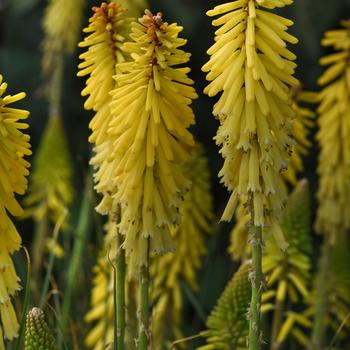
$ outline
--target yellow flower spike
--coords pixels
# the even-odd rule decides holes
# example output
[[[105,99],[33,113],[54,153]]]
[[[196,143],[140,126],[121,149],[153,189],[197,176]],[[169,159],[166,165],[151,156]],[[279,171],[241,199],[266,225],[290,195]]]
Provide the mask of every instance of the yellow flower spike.
[[[98,207],[99,212],[106,214],[112,209],[112,201],[109,195],[116,190],[113,179],[107,178],[105,175],[101,180],[101,173],[106,174],[111,174],[113,168],[113,164],[110,160],[111,155],[110,151],[113,145],[107,133],[112,116],[109,105],[111,101],[110,92],[115,88],[116,84],[113,78],[117,71],[117,63],[124,62],[127,56],[121,49],[123,42],[127,40],[129,29],[129,21],[124,17],[125,9],[118,4],[114,3],[102,3],[100,7],[93,7],[94,14],[89,21],[89,26],[83,30],[87,35],[83,41],[79,43],[79,46],[87,50],[79,56],[82,61],[79,65],[79,69],[78,76],[82,77],[87,76],[86,86],[82,92],[82,96],[88,96],[84,105],[85,109],[92,109],[95,113],[89,125],[92,132],[89,141],[95,145],[94,150],[96,154],[90,162],[96,167],[95,179],[97,183],[96,190],[104,195],[104,199]]]
[[[350,82],[349,48],[350,44],[350,21],[342,21],[341,25],[343,28],[326,32],[322,41],[323,46],[332,48],[334,53],[320,59],[320,64],[328,67],[318,81],[319,85],[323,86],[323,90],[319,93],[318,122],[319,130],[316,136],[320,148],[318,172],[320,178],[317,196],[319,204],[316,219],[315,230],[325,235],[325,239],[320,264],[320,272],[317,277],[317,284],[315,290],[315,295],[318,302],[315,306],[314,315],[314,326],[312,334],[312,341],[316,346],[323,347],[326,341],[324,336],[329,327],[336,329],[339,324],[332,315],[333,307],[335,315],[339,315],[339,303],[332,301],[331,298],[337,297],[339,292],[336,283],[330,281],[338,271],[332,271],[331,260],[332,250],[336,250],[339,243],[344,244],[344,238],[347,234],[350,227],[349,203],[350,188],[349,183],[350,165],[350,147],[349,138],[350,126],[349,122]],[[332,286],[332,291],[326,292],[324,288],[327,283]],[[331,312],[324,306],[332,303]],[[349,297],[344,295],[348,303]]]
[[[48,217],[54,225],[56,224],[73,200],[72,171],[73,167],[63,126],[61,117],[57,116],[52,116],[49,120],[42,137],[34,162],[34,169],[30,178],[29,192],[24,201],[26,216],[31,216],[37,221],[41,221],[44,217]],[[64,223],[67,223],[68,216]]]
[[[315,123],[314,119],[315,115],[313,111],[303,105],[306,104],[316,103],[318,99],[317,93],[303,91],[300,86],[292,89],[291,96],[293,103],[292,107],[296,114],[295,118],[292,122],[293,133],[296,143],[293,147],[293,151],[288,168],[283,174],[285,186],[289,183],[295,185],[297,181],[298,174],[303,171],[303,157],[307,155],[311,146],[311,143],[308,139],[309,134],[311,129]],[[243,197],[240,201],[235,215],[236,217],[236,223],[231,232],[231,242],[229,247],[229,251],[234,261],[235,260],[244,260],[244,257],[250,256],[250,246],[248,243],[248,227],[250,216],[243,205],[248,201]]]
[[[293,1],[238,0],[217,6],[206,14],[210,16],[221,16],[212,23],[220,27],[215,33],[215,43],[208,51],[211,59],[202,68],[209,83],[204,92],[210,96],[214,96],[220,93],[220,97],[213,110],[213,115],[219,119],[220,125],[215,138],[217,144],[224,159],[224,164],[219,174],[222,182],[230,192],[230,197],[223,214],[221,220],[230,222],[240,200],[246,200],[243,206],[250,217],[250,240],[252,247],[253,272],[256,278],[252,279],[252,298],[250,307],[249,350],[259,349],[262,337],[260,317],[262,273],[262,252],[263,238],[262,231],[272,234],[282,250],[288,247],[278,223],[278,216],[287,199],[287,193],[281,173],[287,169],[294,143],[292,132],[292,121],[295,116],[290,95],[290,88],[299,86],[299,82],[293,76],[296,65],[293,61],[297,58],[287,47],[287,43],[295,44],[298,40],[286,32],[290,21],[264,10],[287,5]]]
[[[54,64],[57,53],[64,52],[69,54],[72,53],[78,41],[80,28],[82,19],[83,8],[85,4],[86,0],[76,0],[72,1],[68,0],[50,0],[44,15],[43,27],[45,34],[45,39],[43,44],[44,48],[43,65],[44,74],[50,74]]]
[[[208,63],[203,66],[203,71],[208,73],[207,78],[210,82],[204,92],[211,96],[221,93],[219,100],[214,107],[213,113],[221,122],[215,139],[224,158],[224,165],[219,174],[224,184],[232,194],[221,220],[230,221],[240,198],[245,197],[254,207],[254,226],[269,227],[274,231],[275,214],[285,205],[286,192],[280,173],[287,169],[294,142],[292,135],[292,120],[296,115],[289,93],[291,87],[297,87],[299,83],[293,76],[296,65],[293,61],[295,57],[286,47],[286,43],[296,43],[297,39],[285,32],[292,23],[288,20],[264,10],[289,4],[292,1],[268,1],[240,0],[217,6],[208,12],[209,16],[223,15],[213,22],[213,26],[222,26],[216,31],[215,44],[207,51],[211,57]],[[248,211],[248,206],[243,203]]]
[[[112,179],[115,183],[117,191],[113,195],[113,199],[122,205],[122,213],[120,229],[125,236],[126,255],[132,255],[132,265],[146,265],[147,240],[150,239],[150,252],[161,253],[168,251],[172,246],[169,224],[179,224],[180,218],[178,211],[183,196],[188,189],[190,184],[183,175],[179,165],[190,160],[190,151],[194,144],[193,138],[187,128],[194,123],[194,115],[190,105],[197,94],[191,86],[194,82],[186,76],[190,69],[176,66],[188,62],[190,55],[179,48],[187,41],[178,37],[182,27],[164,22],[161,14],[154,15],[146,9],[144,16],[132,24],[132,42],[124,43],[123,50],[133,58],[133,62],[126,62],[118,65],[119,72],[115,77],[118,86],[112,93],[113,100],[111,107],[113,118],[108,131],[113,142],[113,151],[110,158],[114,166]],[[99,175],[102,183],[110,178],[110,174],[101,171]]]
[[[349,175],[350,171],[350,125],[348,121],[350,117],[349,113],[350,101],[350,67],[349,63],[350,31],[349,22],[344,21],[342,29],[326,32],[322,44],[327,47],[331,47],[337,52],[321,59],[321,65],[330,65],[319,80],[319,84],[326,87],[319,93],[320,104],[318,110],[319,117],[318,122],[319,130],[316,136],[320,149],[318,172],[320,179],[319,189],[317,193],[319,204],[316,223],[316,230],[328,236],[331,241],[336,242],[336,237],[350,228],[350,203],[349,199],[350,193]]]
[[[149,5],[148,6],[148,1],[144,0],[113,0],[113,1],[118,3],[128,10],[127,15],[130,17],[134,17],[138,18]]]
[[[236,216],[237,225],[231,231],[231,244],[229,250],[235,260],[249,253],[249,245],[243,242],[248,235],[248,225],[250,218],[247,208],[249,193],[254,193],[254,208],[256,215],[255,224],[263,224],[265,216],[274,205],[279,209],[285,197],[286,189],[275,170],[273,181],[271,171],[266,172],[263,165],[267,164],[269,168],[280,163],[279,169],[283,174],[283,180],[296,184],[296,174],[303,170],[302,159],[310,145],[307,139],[309,127],[313,126],[312,111],[302,106],[303,102],[315,102],[315,95],[301,91],[299,82],[292,76],[296,65],[289,60],[296,58],[285,47],[285,42],[297,43],[297,39],[286,32],[287,28],[292,25],[292,21],[257,8],[254,1],[243,0],[220,5],[207,13],[211,16],[224,13],[222,17],[213,21],[214,26],[224,25],[216,33],[216,43],[207,51],[211,56],[210,61],[203,67],[203,71],[208,72],[207,79],[213,82],[205,90],[210,96],[223,91],[218,103],[214,106],[214,113],[222,122],[215,140],[222,148],[225,164],[220,174],[228,188],[232,193],[222,218],[224,220],[230,220],[237,205]],[[287,144],[293,148],[292,156],[288,165],[289,154],[282,152],[278,144],[289,133],[293,134],[297,145]],[[267,224],[280,242],[281,247],[286,245],[276,225],[271,225],[267,219]],[[285,136],[271,144],[269,132],[277,135],[274,130],[284,129]],[[270,8],[283,6],[288,3],[260,1],[260,5]],[[270,124],[260,118],[246,118],[246,115],[258,116],[262,113],[269,120]],[[255,67],[251,67],[254,56],[253,49],[259,49],[261,53],[255,53]],[[284,63],[284,69],[279,69],[276,61]],[[270,43],[277,53],[271,51],[266,43]],[[263,196],[271,197],[271,203],[266,202]],[[281,201],[276,195],[276,191],[282,193]],[[236,168],[240,168],[240,173],[232,174]],[[257,134],[259,144],[253,141]],[[240,155],[239,148],[243,153],[248,152],[245,156]],[[247,168],[251,177],[247,180]],[[266,183],[264,191],[261,181]],[[288,93],[290,87],[292,87],[292,93]],[[248,55],[247,46],[250,47]],[[215,91],[210,87],[214,85]]]
[[[311,128],[313,128],[315,124],[315,113],[310,109],[304,106],[305,103],[312,104],[316,103],[318,99],[317,93],[303,91],[300,87],[292,90],[293,108],[296,114],[296,116],[293,122],[293,130],[292,132],[296,142],[293,148],[293,152],[291,158],[287,171],[282,174],[286,180],[286,181],[294,185],[297,183],[297,176],[304,170],[303,163],[303,157],[307,155],[311,146],[311,142],[308,138]]]
[[[192,182],[191,188],[186,194],[180,208],[180,213],[182,218],[180,226],[171,227],[171,233],[175,244],[177,248],[176,253],[169,253],[155,259],[151,265],[151,275],[154,281],[152,290],[155,303],[152,320],[152,350],[162,349],[167,341],[182,338],[181,325],[181,318],[183,301],[181,291],[181,281],[185,282],[193,290],[197,290],[196,273],[201,265],[201,257],[206,253],[205,238],[204,233],[209,233],[211,228],[210,221],[213,217],[212,198],[210,191],[210,176],[206,157],[200,145],[193,154],[193,160],[184,167],[184,172]],[[190,239],[191,247],[187,244]]]
[[[12,96],[5,96],[7,85],[3,80],[3,78],[0,74],[0,245],[1,249],[0,254],[0,334],[0,348],[4,349],[3,339],[11,340],[17,336],[19,327],[11,298],[20,290],[19,279],[16,274],[15,268],[12,261],[11,255],[21,247],[21,239],[8,214],[15,216],[20,216],[23,212],[15,197],[15,194],[24,194],[27,187],[27,181],[26,177],[29,173],[28,169],[30,164],[23,158],[31,154],[29,141],[30,136],[21,132],[28,128],[28,124],[23,121],[30,115],[28,111],[10,107],[11,104],[23,99],[25,95],[23,92]]]

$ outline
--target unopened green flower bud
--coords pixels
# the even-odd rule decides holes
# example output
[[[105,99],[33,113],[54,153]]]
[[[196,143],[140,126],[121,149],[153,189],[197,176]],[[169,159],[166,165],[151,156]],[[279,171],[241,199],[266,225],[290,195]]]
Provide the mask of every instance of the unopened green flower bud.
[[[26,325],[25,342],[25,350],[58,350],[58,346],[57,348],[54,337],[51,335],[50,330],[46,323],[44,314],[42,310],[38,308],[34,307],[27,315]]]

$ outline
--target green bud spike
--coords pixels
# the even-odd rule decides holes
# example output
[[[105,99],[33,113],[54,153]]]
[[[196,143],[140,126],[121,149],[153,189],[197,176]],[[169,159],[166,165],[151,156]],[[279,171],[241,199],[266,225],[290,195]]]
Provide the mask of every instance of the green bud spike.
[[[196,350],[223,349],[237,348],[234,346],[244,345],[248,334],[248,329],[249,323],[247,318],[247,314],[251,297],[251,283],[249,280],[249,273],[251,269],[251,262],[250,260],[243,263],[228,284],[225,289],[208,319],[207,324],[208,330],[201,333],[207,340],[207,344]]]
[[[310,199],[309,184],[305,178],[298,183],[290,196],[284,212],[283,211],[282,227],[285,237],[289,244],[294,247],[300,252],[310,256],[312,248],[311,241],[311,229]]]
[[[25,342],[25,346],[24,350],[58,350],[58,347],[56,345],[55,340],[51,334],[49,328],[46,323],[44,314],[42,310],[38,308],[34,307],[27,315],[26,325]]]

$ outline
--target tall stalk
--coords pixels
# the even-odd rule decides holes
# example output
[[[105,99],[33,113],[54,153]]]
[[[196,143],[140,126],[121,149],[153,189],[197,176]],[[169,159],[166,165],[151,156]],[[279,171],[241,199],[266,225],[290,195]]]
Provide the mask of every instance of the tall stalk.
[[[52,276],[53,269],[55,261],[55,254],[54,250],[51,250],[49,257],[48,264],[46,271],[45,277],[41,292],[41,295],[39,303],[39,309],[43,309],[49,288],[50,284],[50,280]],[[54,228],[52,236],[53,236],[53,244],[57,244],[59,234],[63,223],[66,217],[67,213],[68,212],[63,212],[61,216],[57,221]]]
[[[62,309],[62,331],[65,332],[71,312],[72,300],[76,286],[76,279],[82,263],[87,239],[92,228],[93,214],[92,216],[93,208],[91,194],[92,185],[91,176],[87,174],[88,180],[87,178],[79,216],[72,255],[69,264],[69,268],[67,276],[67,280]]]
[[[219,173],[222,182],[229,190],[230,196],[222,216],[221,221],[231,221],[239,203],[242,202],[246,212],[251,217],[250,238],[252,245],[253,268],[250,277],[252,288],[252,295],[249,319],[249,350],[260,349],[262,334],[260,324],[260,310],[263,279],[262,268],[262,227],[269,226],[281,249],[285,249],[286,245],[278,221],[278,212],[283,206],[287,198],[287,190],[283,184],[281,174],[288,165],[294,143],[292,131],[294,113],[293,104],[288,92],[290,88],[299,86],[298,80],[293,77],[296,56],[286,48],[288,43],[296,44],[299,40],[286,32],[293,22],[269,11],[287,5],[292,1],[267,1],[245,0],[219,4],[207,12],[208,17],[219,17],[211,22],[218,28],[215,32],[215,42],[207,51],[210,56],[209,60],[202,68],[209,82],[204,91],[209,97],[219,95],[219,101],[214,105],[213,113],[220,123],[215,139],[225,162]],[[280,46],[284,50],[270,50]]]
[[[62,84],[64,65],[63,54],[56,54],[55,63],[55,69],[53,70],[53,74],[50,83],[48,95],[49,101],[49,116],[51,117],[60,115],[61,110],[62,90]]]
[[[126,309],[125,304],[125,279],[126,273],[125,250],[121,246],[122,241],[122,237],[118,229],[116,238],[118,249],[116,259],[116,317],[116,342],[117,350],[125,350],[125,334],[126,324],[125,313]]]
[[[250,274],[250,279],[252,287],[252,292],[249,316],[249,350],[256,350],[260,349],[261,339],[261,314],[260,310],[261,306],[261,298],[263,286],[262,259],[262,231],[261,227],[258,227],[251,224],[250,228],[251,232],[250,240],[252,245],[252,270]]]
[[[149,332],[149,240],[147,240],[147,264],[141,266],[140,270],[139,283],[139,308],[138,313],[139,327],[138,350],[148,350]]]
[[[32,270],[31,274],[33,279],[37,282],[32,284],[32,292],[35,299],[39,301],[40,293],[40,286],[42,285],[41,270],[44,255],[45,251],[45,245],[48,229],[48,225],[47,214],[39,221],[35,221],[35,230],[33,242],[32,246],[33,258]]]

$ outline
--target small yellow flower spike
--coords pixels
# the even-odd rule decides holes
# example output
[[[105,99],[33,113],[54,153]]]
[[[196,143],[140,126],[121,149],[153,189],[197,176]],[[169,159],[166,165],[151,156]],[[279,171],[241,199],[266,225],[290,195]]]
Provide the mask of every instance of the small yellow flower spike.
[[[53,55],[61,52],[66,53],[72,53],[78,41],[84,4],[85,4],[85,0],[50,0],[44,14],[43,27],[45,33],[44,48],[44,68],[52,68],[50,64],[54,58]]]
[[[186,76],[190,68],[174,68],[174,66],[188,62],[190,55],[178,48],[186,44],[186,40],[178,38],[178,34],[182,31],[182,27],[164,22],[161,14],[154,15],[146,9],[144,17],[133,23],[131,37],[133,41],[125,44],[122,49],[135,60],[117,65],[121,71],[115,78],[118,86],[112,93],[113,99],[111,106],[113,119],[109,125],[110,137],[113,141],[113,150],[109,157],[114,165],[112,177],[118,190],[113,195],[116,202],[122,204],[121,233],[125,235],[125,247],[127,256],[132,253],[132,265],[145,265],[147,260],[147,239],[150,238],[150,252],[161,253],[172,247],[169,224],[178,224],[180,219],[178,209],[183,196],[189,185],[178,166],[182,163],[190,160],[190,149],[194,144],[193,137],[187,129],[194,121],[194,115],[190,105],[192,101],[197,95],[191,86],[194,82]],[[110,173],[101,174],[101,180],[110,179]]]
[[[325,234],[334,241],[337,235],[342,233],[350,228],[350,121],[350,66],[349,62],[350,54],[350,21],[342,21],[343,29],[335,30],[326,32],[322,44],[326,47],[333,47],[336,53],[326,56],[320,60],[321,65],[330,66],[319,79],[319,84],[326,87],[319,93],[320,104],[318,111],[319,117],[318,121],[319,131],[316,136],[321,149],[319,157],[318,173],[320,177],[319,189],[317,195],[319,203],[316,224],[316,231]]]
[[[14,309],[12,305],[11,297],[20,290],[19,279],[16,274],[15,268],[10,255],[20,248],[21,244],[21,239],[8,214],[15,216],[21,215],[23,211],[15,198],[15,194],[24,194],[27,187],[27,181],[26,177],[29,173],[28,169],[30,165],[23,157],[31,154],[29,141],[30,137],[21,131],[28,128],[28,124],[21,122],[27,118],[30,112],[23,110],[9,107],[9,105],[18,101],[25,97],[25,93],[21,93],[14,95],[4,96],[7,88],[7,83],[3,82],[3,78],[0,74],[0,248],[0,337],[0,350],[4,350],[3,338],[11,340],[17,336],[19,327]]]
[[[26,208],[25,215],[34,217],[36,221],[41,221],[45,217],[49,217],[54,225],[67,210],[73,199],[72,176],[72,164],[67,142],[63,127],[61,118],[57,116],[53,116],[49,120],[45,130],[34,161],[34,168],[30,180],[29,193],[24,201]]]
[[[145,9],[149,7],[148,2],[149,1],[143,0],[113,0],[113,1],[118,3],[128,10],[127,15],[130,17],[138,17],[143,13]]]
[[[207,79],[212,82],[204,90],[210,97],[222,93],[212,112],[221,122],[216,138],[217,144],[222,147],[221,152],[225,161],[219,175],[231,194],[225,211],[222,216],[222,220],[230,221],[241,196],[247,197],[246,209],[253,208],[254,215],[253,220],[254,226],[261,227],[269,226],[282,248],[286,247],[274,217],[283,206],[286,199],[286,190],[280,173],[287,169],[294,142],[292,135],[292,120],[295,116],[289,92],[291,87],[298,86],[299,82],[293,76],[296,65],[293,61],[297,57],[286,48],[286,43],[296,44],[299,40],[287,33],[288,27],[292,25],[292,21],[264,10],[263,7],[268,8],[281,7],[293,1],[277,1],[238,0],[219,5],[207,13],[210,16],[221,16],[212,22],[214,26],[221,26],[215,33],[215,44],[207,51],[211,58],[202,68],[204,72],[208,72]]]
[[[125,61],[125,53],[121,50],[121,46],[128,36],[128,26],[129,22],[124,18],[125,9],[115,3],[102,3],[100,7],[93,7],[94,15],[89,19],[90,25],[83,31],[89,35],[78,45],[88,50],[79,56],[84,61],[79,66],[78,77],[88,76],[85,89],[82,92],[82,96],[89,96],[83,106],[88,110],[92,109],[96,114],[91,121],[89,126],[92,131],[89,141],[96,145],[94,149],[96,155],[91,161],[97,170],[95,177],[97,183],[96,190],[104,195],[104,199],[98,208],[99,212],[106,214],[111,210],[111,198],[108,194],[115,191],[113,181],[105,175],[110,174],[112,170],[112,165],[109,159],[110,151],[113,146],[107,132],[112,117],[109,105],[111,98],[110,93],[115,87],[115,82],[112,77],[116,74],[116,64]],[[106,176],[101,179],[101,172]]]
[[[52,66],[55,61],[55,54],[63,52],[68,53],[72,53],[78,41],[79,34],[85,0],[50,0],[44,14],[43,27],[45,33],[44,46],[43,69],[46,74],[50,74],[53,66]]]
[[[152,290],[155,303],[152,320],[152,350],[162,350],[167,341],[182,338],[181,325],[183,302],[181,288],[181,281],[185,282],[192,290],[197,290],[197,284],[196,273],[201,265],[201,257],[206,253],[205,233],[209,233],[212,227],[210,221],[213,217],[212,198],[210,191],[210,176],[207,161],[203,153],[202,147],[198,147],[194,153],[192,161],[184,167],[184,172],[192,182],[191,188],[186,194],[180,209],[182,220],[180,225],[171,228],[172,237],[177,248],[176,253],[169,253],[154,259],[151,268],[151,275],[154,281]]]

